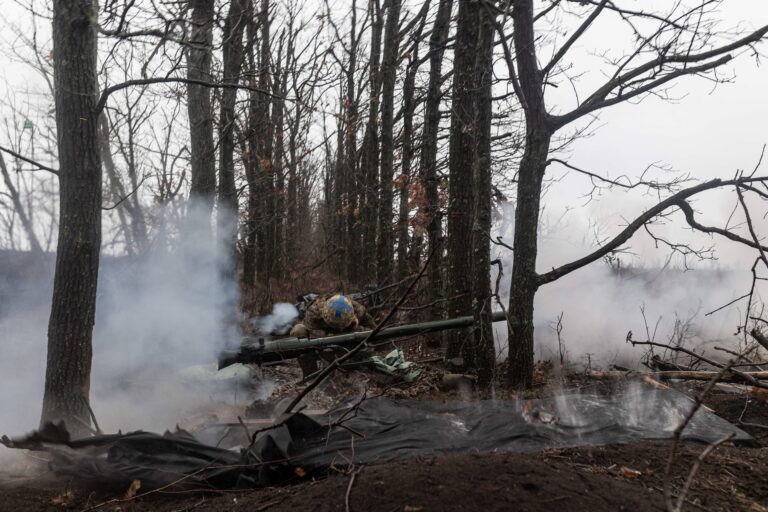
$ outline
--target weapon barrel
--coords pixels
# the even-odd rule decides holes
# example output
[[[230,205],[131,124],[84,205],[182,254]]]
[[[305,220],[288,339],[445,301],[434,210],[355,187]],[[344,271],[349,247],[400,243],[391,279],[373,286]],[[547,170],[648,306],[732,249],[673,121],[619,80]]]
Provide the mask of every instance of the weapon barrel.
[[[226,351],[221,354],[219,360],[219,369],[238,363],[272,363],[294,358],[306,352],[333,346],[342,346],[355,345],[366,339],[372,331],[361,331],[314,339],[292,337],[272,340],[256,337],[245,337],[239,351]],[[398,337],[418,335],[452,329],[468,327],[474,323],[474,316],[467,316],[456,318],[396,326],[382,329],[370,341],[382,341]],[[502,312],[493,312],[492,317],[492,322],[505,321],[507,316]]]

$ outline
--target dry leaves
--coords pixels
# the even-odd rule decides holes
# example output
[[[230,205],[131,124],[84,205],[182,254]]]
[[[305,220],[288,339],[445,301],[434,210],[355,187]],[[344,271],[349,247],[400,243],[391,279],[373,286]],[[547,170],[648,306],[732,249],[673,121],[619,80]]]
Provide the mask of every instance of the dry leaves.
[[[123,498],[125,500],[129,500],[135,497],[137,493],[141,487],[141,483],[140,480],[133,480],[129,486]]]
[[[634,469],[623,466],[620,469],[620,473],[624,478],[633,479],[640,477],[642,474],[642,472]]]

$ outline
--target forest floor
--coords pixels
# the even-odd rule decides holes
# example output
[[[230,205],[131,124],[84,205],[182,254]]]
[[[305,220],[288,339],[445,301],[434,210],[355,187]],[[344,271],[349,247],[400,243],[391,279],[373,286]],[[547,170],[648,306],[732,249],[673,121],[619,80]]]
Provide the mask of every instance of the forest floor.
[[[0,479],[0,511],[104,510],[109,511],[281,511],[285,510],[410,512],[440,510],[507,510],[530,511],[563,510],[628,510],[639,511],[664,510],[664,484],[669,479],[676,493],[681,488],[704,446],[683,444],[668,478],[665,470],[672,442],[643,442],[630,444],[548,450],[535,453],[471,453],[405,460],[333,471],[325,478],[304,480],[292,485],[247,491],[195,492],[154,492],[142,496],[143,489],[126,500],[125,489],[110,490],[79,487],[76,483],[43,473],[33,478]],[[753,399],[747,402],[746,395],[725,387],[710,394],[705,402],[716,414],[742,427],[764,446],[760,448],[719,447],[705,459],[686,498],[685,510],[721,510],[768,511],[768,442],[768,430],[758,425],[768,425],[768,403]],[[387,388],[386,394],[394,397],[427,396],[432,399],[465,399],[467,392],[441,391],[429,374],[418,388]],[[272,377],[285,376],[272,399],[279,400],[295,391],[293,370],[272,371]],[[309,407],[323,407],[332,393],[344,394],[346,376],[317,395]],[[691,386],[686,391],[694,395],[702,386]],[[585,384],[577,380],[569,383],[569,388]],[[542,385],[538,394],[546,393]]]

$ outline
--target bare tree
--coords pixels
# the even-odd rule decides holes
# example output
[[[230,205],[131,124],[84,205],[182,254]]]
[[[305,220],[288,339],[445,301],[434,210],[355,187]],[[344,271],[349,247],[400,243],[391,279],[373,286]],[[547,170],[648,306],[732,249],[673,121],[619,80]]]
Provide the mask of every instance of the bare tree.
[[[634,220],[619,234],[590,255],[541,274],[536,272],[537,232],[544,176],[551,161],[549,155],[554,133],[571,123],[604,108],[654,93],[659,94],[672,81],[683,76],[705,76],[718,82],[717,69],[733,58],[731,53],[759,42],[768,32],[767,26],[738,39],[717,45],[718,37],[710,23],[702,23],[701,18],[710,2],[704,1],[691,8],[676,4],[669,14],[625,9],[607,0],[585,3],[593,6],[582,22],[557,49],[549,61],[542,66],[537,53],[535,24],[545,17],[534,12],[533,0],[512,0],[514,55],[506,43],[507,37],[499,23],[510,79],[524,112],[526,124],[526,134],[524,152],[518,171],[513,264],[509,304],[509,384],[516,387],[530,387],[533,374],[533,311],[535,294],[540,287],[601,258],[619,248],[638,230],[668,209],[686,209],[687,199],[702,191],[729,185],[749,184],[740,178],[722,181],[716,180],[678,191]],[[579,39],[602,14],[612,11],[621,16],[636,36],[637,46],[623,58],[614,63],[615,71],[606,81],[569,112],[559,115],[550,113],[545,102],[545,86]],[[657,29],[646,35],[638,31],[634,22],[639,19],[657,24]],[[493,5],[483,2],[487,9],[496,9]],[[555,3],[543,12],[559,6]],[[509,15],[503,7],[500,14]],[[745,180],[762,181],[756,177]],[[666,190],[657,183],[656,189]]]

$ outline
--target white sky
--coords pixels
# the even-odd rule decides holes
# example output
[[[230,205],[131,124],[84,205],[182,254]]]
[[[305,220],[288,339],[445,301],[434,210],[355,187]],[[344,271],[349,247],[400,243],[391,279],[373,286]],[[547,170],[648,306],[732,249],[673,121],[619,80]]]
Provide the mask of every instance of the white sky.
[[[726,72],[736,72],[735,82],[713,88],[711,82],[697,78],[684,78],[676,83],[673,94],[683,99],[675,103],[648,97],[639,105],[626,104],[611,107],[599,113],[598,127],[592,136],[575,142],[567,156],[574,165],[611,176],[622,174],[635,176],[651,162],[662,162],[702,180],[717,177],[731,177],[737,169],[753,168],[764,144],[768,143],[768,97],[768,71],[748,55],[741,55],[725,67]],[[627,44],[626,27],[612,14],[606,13],[581,39],[572,53],[575,70],[586,73],[580,80],[580,94],[582,98],[603,80],[593,53],[609,49],[619,53],[623,44]],[[631,218],[649,204],[647,199],[613,193],[566,216],[579,238],[584,238],[584,227],[589,220],[605,224],[606,233],[615,232],[624,218]],[[725,2],[722,16],[727,27],[741,26],[745,31],[768,23],[768,2],[731,0]],[[23,66],[0,55],[0,95],[6,82],[19,97],[27,90],[45,91],[45,84]],[[580,176],[572,175],[555,186],[546,201],[552,215],[557,216],[564,208],[579,203],[573,199],[589,189],[589,183]],[[571,88],[566,85],[548,91],[548,105],[562,105],[561,112],[574,103]],[[25,12],[12,2],[5,0],[1,16],[11,23],[24,18]],[[707,204],[707,215],[721,218],[728,210],[730,203],[722,203],[719,199]],[[672,5],[666,0],[622,2],[637,9]],[[721,245],[720,256],[739,253],[737,249]],[[40,21],[39,38],[44,40],[49,28]],[[9,30],[0,36],[6,44],[13,40]],[[649,246],[647,241],[633,242],[633,248]],[[768,52],[768,43],[759,48]],[[651,258],[664,259],[659,254]]]

